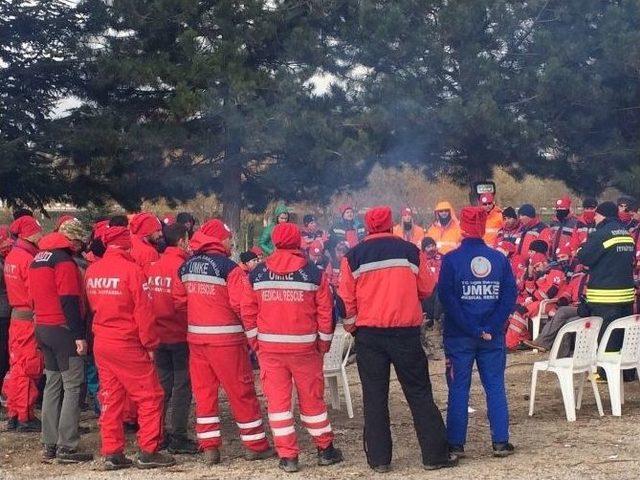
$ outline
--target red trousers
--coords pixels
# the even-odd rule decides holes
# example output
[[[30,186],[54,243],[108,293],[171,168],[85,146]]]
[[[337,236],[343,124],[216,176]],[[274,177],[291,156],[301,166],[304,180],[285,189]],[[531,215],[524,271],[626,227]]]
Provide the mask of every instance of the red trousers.
[[[94,354],[100,383],[99,398],[101,407],[100,426],[102,444],[101,452],[104,456],[123,452],[125,447],[125,438],[123,424],[127,398],[131,400],[137,408],[139,428],[137,435],[139,448],[145,452],[151,453],[157,451],[163,436],[163,403],[164,393],[158,379],[155,367],[148,354],[140,344],[101,339],[97,337],[94,343]]]
[[[255,390],[252,370],[249,360],[247,344],[224,346],[189,344],[189,367],[193,393],[196,403],[196,431],[199,444],[204,451],[220,447],[221,439],[218,397],[220,385],[224,389],[239,430],[241,440],[248,449],[259,452],[266,450],[269,446],[264,429],[260,407]]]
[[[259,352],[260,373],[263,390],[267,399],[269,421],[279,458],[290,458],[297,457],[300,450],[298,445],[295,431],[292,407],[292,383],[295,382],[299,404],[301,422],[307,429],[317,447],[325,450],[333,441],[334,435],[328,418],[324,395],[323,354],[316,352],[300,354]]]
[[[9,417],[17,417],[20,422],[25,422],[35,417],[33,412],[38,395],[38,383],[43,373],[43,359],[36,342],[34,325],[33,321],[12,318],[9,327],[9,369],[3,385],[3,392],[7,400],[7,413]]]

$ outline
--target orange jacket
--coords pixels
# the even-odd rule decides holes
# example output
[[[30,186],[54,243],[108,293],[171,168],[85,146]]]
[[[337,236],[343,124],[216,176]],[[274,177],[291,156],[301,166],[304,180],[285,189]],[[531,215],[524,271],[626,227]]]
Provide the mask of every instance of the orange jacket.
[[[445,254],[459,246],[462,239],[462,235],[458,220],[456,216],[455,211],[448,201],[438,202],[434,211],[445,210],[449,210],[451,213],[451,219],[448,225],[444,227],[440,224],[436,214],[435,220],[426,232],[426,236],[433,238],[436,242],[438,253]]]
[[[341,264],[341,276],[338,291],[339,296],[344,301],[347,318],[343,321],[345,330],[352,332],[359,327],[393,328],[402,327],[418,327],[422,321],[422,311],[420,301],[430,296],[435,288],[436,278],[428,269],[425,256],[415,246],[388,233],[380,233],[367,236],[365,240],[348,252]]]
[[[483,238],[486,244],[490,246],[494,245],[496,241],[499,232],[502,227],[503,221],[502,215],[502,211],[499,207],[495,206],[489,213],[486,220],[485,229],[485,234]]]
[[[423,228],[413,223],[411,231],[405,231],[402,222],[394,226],[393,233],[394,235],[399,237],[414,244],[420,249],[422,240],[425,236],[425,233]]]

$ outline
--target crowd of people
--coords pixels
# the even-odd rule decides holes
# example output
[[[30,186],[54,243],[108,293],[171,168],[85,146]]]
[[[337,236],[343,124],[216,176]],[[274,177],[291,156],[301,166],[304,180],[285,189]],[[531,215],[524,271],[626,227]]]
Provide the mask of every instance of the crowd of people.
[[[325,231],[310,213],[298,227],[287,208],[279,205],[256,246],[232,260],[233,232],[219,219],[198,222],[189,212],[160,218],[148,212],[97,219],[90,228],[73,216],[60,216],[52,233],[45,233],[29,209],[15,210],[12,224],[0,227],[0,262],[4,273],[0,287],[0,379],[8,432],[41,432],[44,460],[71,463],[90,461],[94,456],[80,448],[80,406],[90,393],[100,414],[101,451],[107,469],[164,467],[175,464],[174,454],[201,454],[209,465],[220,463],[221,431],[219,389],[224,389],[248,460],[264,460],[273,456],[254,383],[253,368],[259,368],[268,421],[280,468],[289,473],[299,470],[292,390],[296,387],[300,419],[316,445],[319,466],[342,462],[324,401],[323,354],[329,351],[336,322],[355,335],[358,367],[363,389],[365,449],[369,465],[378,472],[389,471],[392,450],[388,411],[389,369],[393,363],[414,418],[425,469],[453,467],[464,454],[467,407],[473,362],[477,363],[487,395],[494,456],[507,456],[515,450],[508,440],[508,413],[504,383],[505,348],[549,350],[561,325],[579,316],[599,315],[609,322],[636,309],[640,271],[640,217],[635,199],[621,196],[617,204],[584,198],[581,216],[575,216],[569,196],[557,199],[553,221],[545,225],[532,205],[499,208],[493,194],[480,194],[477,206],[461,209],[459,217],[449,201],[438,202],[431,225],[419,226],[410,207],[402,210],[395,226],[388,206],[369,209],[361,223],[353,206],[340,206],[338,219]],[[446,426],[432,398],[425,354],[419,342],[420,325],[443,321],[449,402]],[[529,326],[544,300],[549,319],[538,338],[531,338]],[[134,461],[125,456],[125,431],[136,430],[139,454]],[[195,402],[195,442],[189,436],[192,398]],[[613,335],[610,346],[619,349],[622,339]],[[41,397],[41,420],[34,412]]]

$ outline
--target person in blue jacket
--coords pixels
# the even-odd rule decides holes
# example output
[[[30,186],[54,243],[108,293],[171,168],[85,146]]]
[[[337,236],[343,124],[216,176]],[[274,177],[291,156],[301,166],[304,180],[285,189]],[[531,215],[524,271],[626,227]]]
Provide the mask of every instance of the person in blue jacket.
[[[461,213],[461,229],[464,237],[460,246],[444,256],[439,279],[439,296],[445,313],[444,328],[444,347],[447,365],[446,371],[448,387],[447,435],[450,451],[458,456],[463,456],[467,430],[469,393],[474,362],[476,363],[486,396],[494,456],[503,457],[513,454],[514,448],[509,442],[509,418],[504,376],[506,364],[505,330],[508,318],[514,308],[517,294],[515,281],[508,259],[501,253],[487,246],[482,239],[485,230],[486,214],[481,207],[464,207]]]

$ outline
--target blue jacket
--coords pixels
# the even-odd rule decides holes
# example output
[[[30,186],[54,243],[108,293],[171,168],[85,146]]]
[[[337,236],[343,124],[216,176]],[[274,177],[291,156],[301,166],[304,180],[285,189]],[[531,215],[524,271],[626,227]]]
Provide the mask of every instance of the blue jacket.
[[[507,318],[513,311],[517,296],[515,280],[508,259],[501,253],[487,246],[482,239],[472,238],[465,238],[459,247],[444,256],[440,273],[438,287],[439,297],[445,310],[444,337],[470,337],[479,338],[483,332],[489,333],[494,337],[504,336]]]

